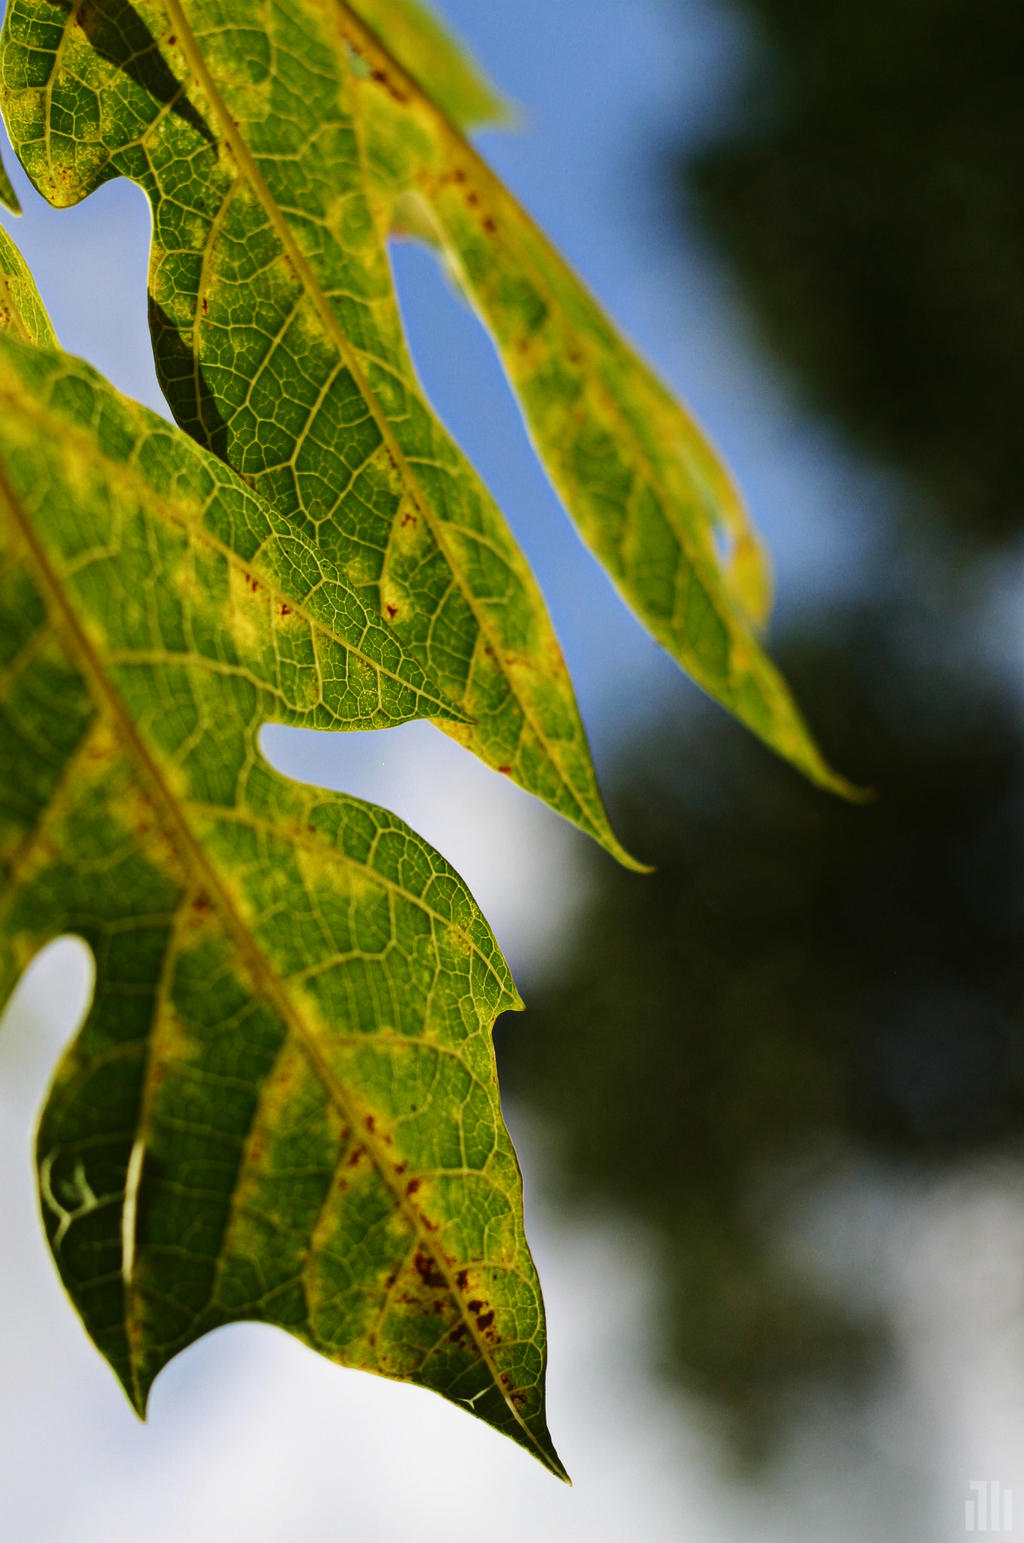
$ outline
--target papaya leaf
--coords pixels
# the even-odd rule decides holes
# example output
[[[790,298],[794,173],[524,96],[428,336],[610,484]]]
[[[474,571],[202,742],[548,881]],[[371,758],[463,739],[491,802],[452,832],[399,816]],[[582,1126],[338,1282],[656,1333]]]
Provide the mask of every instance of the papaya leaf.
[[[298,539],[288,521],[187,435],[119,395],[89,367],[58,352],[25,268],[8,237],[0,239],[0,641],[0,1006],[34,953],[61,932],[80,935],[96,958],[95,990],[86,1021],[61,1062],[38,1129],[37,1156],[44,1221],[61,1276],[90,1333],[141,1414],[160,1367],[209,1329],[247,1318],[280,1326],[335,1361],[426,1386],[470,1409],[564,1476],[545,1427],[543,1304],[522,1226],[520,1174],[500,1110],[490,1029],[497,1012],[522,1005],[491,932],[456,873],[399,819],[356,799],[290,783],[261,758],[256,737],[263,722],[351,729],[459,715],[325,553]]]
[[[127,175],[144,189],[153,208],[150,309],[158,375],[177,422],[234,468],[290,520],[295,531],[324,550],[469,721],[442,725],[497,770],[534,792],[628,863],[608,824],[566,667],[535,581],[492,499],[423,401],[406,347],[387,254],[387,230],[378,220],[350,95],[355,76],[334,0],[226,0],[184,7],[176,0],[89,0],[13,0],[7,11],[0,64],[4,110],[16,149],[40,191],[57,206],[74,203],[114,175]]]
[[[496,335],[549,470],[589,540],[658,638],[715,695],[818,782],[846,790],[824,765],[784,684],[754,635],[768,598],[767,568],[726,473],[700,433],[624,343],[424,90],[392,59],[362,16],[399,37],[401,53],[426,75],[431,46],[422,30],[404,31],[411,12],[381,0],[354,8],[337,0],[139,0],[10,0],[0,66],[4,110],[15,146],[36,186],[57,206],[76,202],[109,177],[129,176],[146,191],[155,217],[149,295],[158,374],[178,422],[245,476],[309,538],[327,544],[352,581],[471,721],[446,730],[629,862],[608,826],[565,666],[539,592],[497,508],[423,400],[406,347],[386,250],[391,229],[408,227],[411,207],[442,242]],[[724,571],[716,547],[723,533],[734,552]]]

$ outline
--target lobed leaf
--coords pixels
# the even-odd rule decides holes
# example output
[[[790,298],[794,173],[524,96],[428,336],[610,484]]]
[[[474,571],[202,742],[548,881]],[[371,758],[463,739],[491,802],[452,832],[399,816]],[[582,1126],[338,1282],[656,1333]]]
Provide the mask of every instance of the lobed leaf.
[[[88,367],[56,351],[21,258],[1,231],[0,360],[0,1006],[33,953],[63,931],[82,936],[96,957],[95,991],[86,1022],[60,1064],[38,1131],[37,1158],[45,1224],[61,1275],[89,1331],[141,1414],[153,1379],[171,1357],[211,1328],[246,1318],[279,1325],[335,1361],[427,1386],[470,1409],[564,1476],[545,1427],[543,1303],[522,1227],[520,1172],[501,1115],[490,1030],[496,1013],[521,1004],[492,934],[456,873],[399,819],[358,800],[291,783],[262,760],[256,739],[264,721],[358,730],[421,716],[459,716],[326,553],[313,550],[281,515],[182,432],[121,397]]]
[[[158,374],[178,423],[238,471],[289,519],[295,532],[324,550],[469,721],[442,725],[493,767],[543,799],[629,863],[607,822],[566,668],[536,583],[494,503],[422,398],[405,343],[387,255],[387,209],[372,185],[353,105],[357,61],[342,31],[346,11],[333,0],[213,0],[200,6],[173,0],[10,0],[0,61],[4,111],[16,148],[36,186],[55,205],[71,205],[111,176],[126,175],[145,189],[154,213],[149,302]]]

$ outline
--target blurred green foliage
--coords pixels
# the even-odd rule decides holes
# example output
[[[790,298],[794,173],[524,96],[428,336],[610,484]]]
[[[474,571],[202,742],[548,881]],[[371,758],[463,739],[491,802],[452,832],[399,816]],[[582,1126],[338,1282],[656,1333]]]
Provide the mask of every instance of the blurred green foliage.
[[[1024,442],[1017,420],[1024,382],[1024,9],[1007,0],[837,0],[813,7],[793,0],[737,0],[738,13],[752,24],[753,44],[744,87],[724,134],[678,170],[680,190],[699,210],[742,286],[774,358],[784,362],[810,402],[832,413],[861,445],[915,478],[933,516],[960,532],[990,541],[1013,535],[1023,520]]]
[[[657,856],[659,870],[648,879],[596,869],[594,898],[562,977],[502,1040],[502,1069],[513,1091],[549,1118],[569,1196],[596,1195],[651,1227],[666,1276],[652,1341],[684,1385],[712,1400],[727,1418],[739,1451],[754,1458],[773,1449],[780,1414],[815,1386],[855,1393],[884,1362],[888,1326],[829,1285],[828,1263],[790,1252],[790,1228],[836,1179],[868,1162],[880,1171],[935,1169],[1023,1134],[1024,1100],[1021,1011],[1024,1000],[1024,739],[1004,700],[969,667],[936,658],[926,625],[914,640],[888,611],[865,608],[789,642],[783,659],[839,762],[884,791],[866,811],[811,794],[707,708],[681,728],[665,726],[620,767],[624,830],[636,850]]]
[[[810,8],[790,0],[741,0],[753,30],[745,89],[719,137],[676,168],[682,201],[698,210],[761,330],[768,360],[781,363],[803,399],[896,473],[902,500],[870,571],[849,576],[845,602],[814,609],[778,653],[833,763],[880,794],[874,806],[856,809],[810,792],[706,706],[665,718],[621,761],[616,779],[625,841],[658,868],[647,880],[593,864],[593,898],[558,982],[526,997],[534,1010],[501,1041],[503,1069],[517,1095],[545,1116],[560,1153],[566,1196],[609,1202],[648,1228],[663,1266],[658,1311],[649,1336],[666,1368],[723,1419],[741,1456],[769,1457],[817,1397],[869,1391],[894,1363],[898,1332],[871,1291],[872,1260],[859,1256],[863,1294],[836,1285],[837,1256],[794,1244],[801,1217],[836,1203],[846,1175],[941,1177],[978,1154],[1024,1147],[1024,741],[1019,704],[991,671],[986,553],[1019,529],[1024,448],[1014,409],[1024,398],[1024,78],[1024,12],[999,1],[979,8],[958,0],[857,0]]]

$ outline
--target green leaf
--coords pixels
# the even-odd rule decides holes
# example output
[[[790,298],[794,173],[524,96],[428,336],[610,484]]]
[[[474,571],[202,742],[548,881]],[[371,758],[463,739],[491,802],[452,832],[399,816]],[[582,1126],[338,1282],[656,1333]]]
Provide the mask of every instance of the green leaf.
[[[0,226],[0,334],[7,334],[27,343],[36,344],[43,348],[56,350],[59,346],[48,315],[43,305],[34,281],[17,247],[6,231]]]
[[[405,344],[388,258],[384,211],[370,182],[352,102],[356,76],[335,0],[219,0],[202,6],[101,0],[83,9],[65,0],[10,0],[0,61],[5,115],[18,153],[37,187],[56,205],[72,204],[111,176],[128,175],[146,191],[154,212],[150,305],[158,374],[178,423],[240,472],[290,520],[295,531],[327,552],[470,722],[445,728],[495,769],[544,799],[629,864],[607,822],[565,664],[535,581],[491,498],[423,400]]]
[[[37,1153],[44,1220],[61,1275],[87,1327],[141,1414],[154,1376],[173,1355],[214,1326],[249,1318],[281,1326],[335,1361],[426,1386],[469,1408],[564,1477],[543,1418],[545,1347],[541,1296],[522,1228],[520,1171],[501,1116],[490,1031],[496,1013],[521,1004],[493,937],[458,875],[400,820],[361,801],[289,782],[262,760],[256,739],[263,722],[355,729],[454,713],[392,631],[365,606],[326,551],[315,552],[274,509],[181,431],[121,397],[87,366],[56,351],[19,256],[0,232],[0,266],[9,299],[0,347],[0,1005],[34,952],[64,931],[82,936],[96,957],[95,991],[85,1025],[62,1060],[39,1127]]]
[[[21,210],[19,202],[3,163],[2,157],[0,157],[0,205],[15,214],[20,214]]]

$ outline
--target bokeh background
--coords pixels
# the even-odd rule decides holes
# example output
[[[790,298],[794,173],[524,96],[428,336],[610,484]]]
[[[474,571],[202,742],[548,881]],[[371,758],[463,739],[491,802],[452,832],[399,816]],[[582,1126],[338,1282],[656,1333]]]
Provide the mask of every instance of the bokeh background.
[[[558,0],[445,0],[443,11],[522,112],[517,133],[481,135],[485,152],[616,317],[707,426],[734,468],[775,556],[779,598],[772,642],[835,765],[879,794],[857,809],[816,794],[701,699],[631,619],[573,535],[535,460],[487,339],[423,250],[395,247],[395,273],[426,389],[506,509],[549,597],[619,832],[658,872],[630,876],[424,724],[370,737],[266,731],[265,751],[283,771],[395,807],[460,867],[497,931],[529,1007],[496,1030],[508,1117],[525,1168],[528,1224],[549,1306],[551,1428],[577,1487],[565,1491],[507,1442],[430,1395],[330,1367],[278,1332],[246,1325],[215,1333],[163,1372],[141,1427],[65,1302],[40,1234],[30,1161],[31,1132],[56,1055],[78,1022],[90,983],[84,950],[63,940],[31,968],[0,1031],[0,1536],[8,1543],[210,1540],[691,1540],[695,1543],[942,1543],[962,1535],[972,1480],[1014,1489],[1024,1534],[1024,432],[1024,11],[1006,0]],[[128,392],[160,408],[144,326],[148,211],[137,189],[111,184],[76,211],[52,213],[14,171],[26,211],[16,230],[63,340]]]

